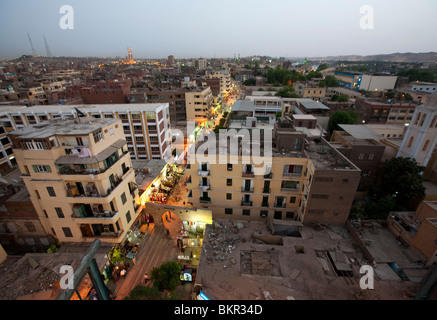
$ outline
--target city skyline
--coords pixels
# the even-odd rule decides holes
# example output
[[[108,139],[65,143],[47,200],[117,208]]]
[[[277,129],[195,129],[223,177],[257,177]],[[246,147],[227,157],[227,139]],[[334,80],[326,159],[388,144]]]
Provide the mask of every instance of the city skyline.
[[[158,3],[131,1],[127,4],[114,1],[95,2],[76,1],[61,3],[51,0],[42,2],[24,1],[4,1],[0,15],[0,25],[4,31],[0,36],[3,46],[0,55],[0,59],[12,59],[32,52],[27,33],[29,33],[37,55],[46,55],[45,38],[53,56],[103,57],[125,56],[128,48],[133,48],[133,58],[164,58],[172,54],[176,59],[193,58],[231,58],[236,54],[242,57],[255,55],[277,57],[324,57],[342,55],[361,55],[388,54],[398,52],[437,52],[437,45],[429,40],[427,30],[436,30],[437,22],[431,17],[437,8],[437,3],[427,0],[418,0],[411,6],[411,2],[387,0],[382,3],[373,0],[360,3],[341,0],[328,3],[317,0],[302,2],[277,0],[267,4],[260,1],[243,2],[217,1],[205,3],[197,0],[181,2],[168,0]],[[67,12],[61,13],[60,9],[64,4],[73,9],[72,29],[61,29],[60,22]],[[368,11],[359,11],[364,5],[373,8],[373,29],[362,29],[362,22]]]

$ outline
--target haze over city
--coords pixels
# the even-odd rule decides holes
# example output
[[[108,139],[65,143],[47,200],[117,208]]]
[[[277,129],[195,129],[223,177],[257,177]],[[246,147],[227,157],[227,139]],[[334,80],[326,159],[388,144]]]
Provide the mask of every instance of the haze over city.
[[[348,1],[344,0],[328,1],[315,0],[303,1],[276,0],[272,1],[202,1],[198,0],[178,1],[88,1],[78,0],[65,2],[53,1],[7,0],[2,2],[0,20],[2,49],[0,59],[12,59],[31,52],[27,32],[31,37],[37,54],[45,55],[44,34],[53,56],[125,56],[127,46],[133,48],[135,58],[159,58],[173,55],[178,58],[221,57],[260,55],[276,57],[321,57],[337,55],[360,55],[383,54],[398,52],[424,52],[437,51],[437,44],[429,38],[430,30],[437,30],[437,22],[433,17],[437,9],[437,2],[429,0],[407,1],[386,0],[382,1]],[[58,23],[63,16],[59,10],[64,4],[74,8],[74,30],[63,30]],[[360,29],[360,21],[364,14],[359,11],[362,6],[371,6],[374,11],[374,29]]]

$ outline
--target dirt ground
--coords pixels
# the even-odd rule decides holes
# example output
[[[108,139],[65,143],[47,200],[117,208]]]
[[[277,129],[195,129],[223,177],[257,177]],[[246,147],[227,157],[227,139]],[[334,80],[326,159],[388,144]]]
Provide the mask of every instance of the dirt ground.
[[[403,281],[399,279],[381,281],[376,275],[373,290],[361,290],[359,283],[361,276],[359,270],[362,265],[367,263],[349,235],[346,229],[326,229],[317,231],[311,227],[303,227],[301,233],[302,237],[282,237],[282,244],[267,244],[256,239],[260,236],[272,236],[265,222],[239,222],[239,228],[235,221],[222,220],[217,222],[221,226],[214,225],[207,229],[201,257],[197,283],[201,283],[206,290],[216,299],[239,300],[348,300],[397,300],[409,299],[417,291],[418,283]],[[329,250],[341,250],[351,261],[353,272],[353,277],[342,277],[337,275],[332,267],[326,268],[321,262],[320,253]],[[252,272],[247,264],[252,259]],[[303,253],[298,253],[297,247],[303,248]],[[250,251],[251,257],[247,257]]]

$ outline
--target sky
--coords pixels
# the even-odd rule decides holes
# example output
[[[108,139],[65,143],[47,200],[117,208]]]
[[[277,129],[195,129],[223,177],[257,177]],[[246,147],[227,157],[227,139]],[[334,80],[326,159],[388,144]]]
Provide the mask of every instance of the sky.
[[[384,54],[399,52],[437,52],[435,33],[437,29],[437,0],[431,0],[278,0],[162,0],[157,1],[143,0],[0,0],[0,59],[13,59],[32,52],[27,33],[29,33],[37,55],[46,55],[44,35],[53,56],[126,56],[128,47],[132,48],[134,58],[165,58],[173,54],[176,59],[191,58],[233,58],[234,54],[243,57],[257,55],[276,57],[321,57],[343,55],[361,55]],[[61,28],[60,21],[68,24],[72,22],[73,29]],[[60,12],[62,5],[67,5],[74,10]],[[373,19],[369,10],[359,11],[364,6],[370,6],[373,11]],[[65,20],[67,12],[73,20]]]

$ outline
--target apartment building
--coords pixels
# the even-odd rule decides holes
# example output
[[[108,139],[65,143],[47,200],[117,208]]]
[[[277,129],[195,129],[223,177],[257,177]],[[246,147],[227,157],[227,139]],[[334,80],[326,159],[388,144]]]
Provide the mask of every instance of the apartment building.
[[[334,131],[330,140],[330,144],[334,147],[359,168],[361,169],[361,177],[358,192],[366,192],[369,186],[373,185],[377,178],[382,162],[386,146],[379,141],[382,137],[364,125],[338,125],[345,131]]]
[[[47,234],[55,237],[61,242],[91,242],[98,238],[103,242],[118,244],[124,240],[126,233],[138,218],[142,208],[139,202],[138,189],[135,182],[135,173],[132,166],[121,120],[115,119],[98,119],[90,117],[67,120],[63,119],[55,119],[32,126],[27,126],[9,133],[14,145],[14,153],[25,184],[28,190],[32,203]]]
[[[205,77],[207,79],[219,79],[220,81],[220,93],[222,98],[225,99],[229,95],[231,88],[231,84],[232,84],[231,80],[231,75],[229,70],[219,70],[207,74]]]
[[[138,89],[133,92],[141,92],[146,103],[168,103],[169,107],[170,119],[173,124],[180,121],[186,121],[186,107],[185,92],[188,90],[184,88],[167,89],[163,89],[153,88],[155,89],[138,90]]]
[[[122,129],[124,133],[131,159],[163,159],[169,147],[169,141],[170,137],[168,133],[170,125],[168,103],[157,103],[155,104],[115,104],[83,105],[53,105],[26,107],[22,106],[16,106],[0,107],[0,124],[3,125],[6,131],[11,131],[48,120],[62,117],[71,119],[77,116],[77,109],[86,116],[96,118],[117,118],[122,120]]]
[[[321,87],[316,84],[317,83],[309,82],[295,82],[293,85],[293,89],[294,87],[296,93],[300,95],[302,98],[306,98],[319,101],[324,99],[326,95],[327,89],[326,87]]]
[[[10,140],[7,136],[7,135],[6,131],[3,126],[0,125],[0,175],[4,175],[10,172],[15,169],[16,161],[14,155],[13,156],[12,144]]]
[[[194,87],[185,92],[186,105],[187,121],[195,121],[197,125],[200,123],[204,123],[211,120],[212,114],[213,97],[212,92],[210,87]]]
[[[366,101],[361,99],[357,99],[355,103],[356,110],[360,113],[360,122],[371,123],[377,124],[377,123],[400,124],[409,124],[413,116],[414,111],[417,105],[410,103],[402,103],[390,104],[378,101]]]
[[[239,151],[224,150],[218,146],[217,155],[228,154],[228,164],[219,158],[213,163],[204,159],[197,159],[189,164],[188,175],[189,200],[194,207],[203,207],[212,209],[214,218],[250,220],[261,220],[270,219],[343,225],[347,219],[360,178],[361,170],[323,139],[316,141],[307,141],[305,135],[293,127],[291,119],[280,118],[273,130],[273,157],[265,167],[256,166],[255,163],[263,163],[263,156],[252,156],[251,161],[245,163],[242,153],[244,146],[240,144]]]

